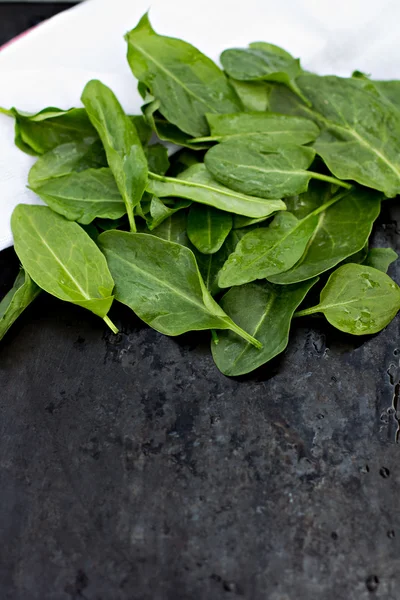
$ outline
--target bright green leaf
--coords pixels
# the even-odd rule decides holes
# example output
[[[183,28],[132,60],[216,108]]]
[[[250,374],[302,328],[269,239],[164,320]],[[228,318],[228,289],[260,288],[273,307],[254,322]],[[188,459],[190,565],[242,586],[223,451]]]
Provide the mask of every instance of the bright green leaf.
[[[265,199],[260,197],[247,195],[233,190],[216,181],[202,163],[190,167],[176,178],[164,177],[150,173],[147,190],[158,197],[179,197],[188,199],[217,208],[221,210],[255,218],[268,216],[276,211],[285,210],[286,206],[281,200],[271,199]]]
[[[101,169],[89,169],[78,173],[74,173],[48,180],[35,190],[41,199],[52,209],[68,219],[84,224],[90,223],[96,218],[118,219],[126,213],[126,208],[110,169],[105,168]]]
[[[298,312],[295,316],[304,316],[319,312],[323,313],[328,321],[339,330],[355,335],[363,335],[376,333],[386,327],[396,315],[400,307],[400,289],[394,281],[383,272],[372,267],[355,264],[345,264],[332,273],[321,293],[319,305]]]
[[[130,224],[131,230],[136,231],[133,211],[134,207],[139,204],[146,187],[148,167],[147,162],[138,134],[132,121],[124,112],[118,100],[112,91],[98,80],[92,80],[86,86],[82,95],[82,100],[91,121],[100,136],[106,152],[107,160],[125,204]]]
[[[154,235],[113,231],[103,233],[99,238],[99,243],[105,254],[116,284],[115,295],[118,300],[129,307],[144,321],[158,331],[167,335],[179,335],[188,331],[208,329],[229,329],[259,348],[260,344],[232,321],[217,304],[207,290],[201,277],[193,253],[183,246],[157,238]]]
[[[12,288],[0,302],[0,340],[2,339],[12,325],[33,300],[37,297],[40,292],[40,288],[36,285],[25,271],[21,269],[16,279]]]
[[[20,204],[14,210],[11,221],[15,250],[25,270],[39,287],[58,298],[84,307],[103,318],[115,332],[115,328],[106,316],[113,301],[113,291],[114,283],[104,257],[94,242],[78,224],[67,220],[47,207]]]
[[[274,151],[260,151],[255,145],[238,140],[231,140],[219,144],[211,148],[205,155],[205,165],[215,179],[228,187],[241,193],[260,196],[264,198],[283,198],[306,191],[311,178],[327,181],[346,187],[351,187],[333,178],[306,170],[310,167],[316,154],[312,148],[291,146],[281,148]]]
[[[158,35],[152,28],[146,13],[136,27],[126,35],[128,46],[128,62],[136,78],[149,89],[151,93],[159,102],[159,111],[169,122],[190,135],[199,137],[208,133],[208,129],[204,114],[211,112],[235,112],[241,109],[239,99],[222,71],[208,58],[191,45],[179,39]]]
[[[334,267],[339,263],[362,249],[370,236],[373,224],[380,211],[380,195],[365,189],[356,189],[351,191],[341,200],[324,211],[320,213],[317,225],[300,260],[288,271],[267,278],[274,283],[285,285],[306,280],[322,273]],[[303,203],[307,204],[307,198],[304,198]]]
[[[391,264],[397,260],[398,255],[393,249],[389,248],[373,248],[369,250],[365,260],[363,262],[364,265],[372,267],[381,271],[387,273],[388,269]]]

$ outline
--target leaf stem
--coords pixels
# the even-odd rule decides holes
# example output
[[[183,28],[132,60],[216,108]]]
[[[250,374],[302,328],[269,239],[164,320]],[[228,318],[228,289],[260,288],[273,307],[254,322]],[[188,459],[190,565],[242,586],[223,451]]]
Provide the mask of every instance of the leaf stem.
[[[0,107],[0,114],[4,114],[11,117],[14,117],[14,115],[12,111],[8,109],[6,109],[2,107]]]
[[[295,312],[293,316],[295,318],[299,317],[306,316],[319,312],[319,305],[306,309],[304,309],[300,311]]]
[[[195,144],[198,143],[205,143],[217,141],[221,141],[223,138],[223,136],[207,136],[205,137],[200,137],[191,139],[190,142]]]
[[[347,189],[351,189],[352,185],[340,180],[333,177],[310,171],[308,171],[312,178],[327,182],[343,187]]]
[[[332,205],[336,203],[340,200],[348,195],[350,190],[345,189],[347,191],[343,191],[335,195],[328,201],[322,205],[318,207],[308,215],[303,219],[305,219],[309,217],[318,215],[319,214],[324,211]]]
[[[106,324],[107,324],[114,334],[117,334],[119,330],[118,329],[109,318],[108,316],[105,316],[103,319]]]
[[[260,350],[263,346],[264,345],[232,321],[230,321],[230,329],[235,333],[244,339],[249,343],[256,348]]]
[[[312,108],[312,104],[301,91],[297,84],[296,84],[294,80],[290,80],[289,85],[288,84],[289,89],[299,97],[308,108]]]
[[[136,233],[137,231],[133,210],[130,204],[126,202],[125,204],[126,204],[127,213],[131,232]]]
[[[219,338],[217,333],[216,330],[212,329],[211,332],[213,343],[216,345],[218,345],[219,341]]]

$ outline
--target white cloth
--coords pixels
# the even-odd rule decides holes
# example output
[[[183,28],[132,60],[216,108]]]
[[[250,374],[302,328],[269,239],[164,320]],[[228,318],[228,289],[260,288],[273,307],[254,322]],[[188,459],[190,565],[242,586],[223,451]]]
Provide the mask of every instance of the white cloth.
[[[185,39],[216,60],[223,49],[234,46],[242,47],[253,41],[267,41],[281,46],[302,60],[304,68],[323,74],[333,73],[347,77],[355,68],[381,79],[399,78],[400,48],[397,29],[400,18],[400,4],[395,0],[335,0],[334,4],[316,0],[256,0],[234,3],[230,0],[152,0],[150,12],[151,22],[158,33]],[[97,77],[113,89],[128,112],[139,113],[141,101],[126,60],[126,44],[123,38],[124,33],[135,26],[142,14],[148,10],[150,0],[89,0],[54,17],[0,51],[0,106],[8,108],[13,106],[26,111],[37,111],[49,105],[65,108],[78,105],[82,89],[89,79]],[[35,160],[16,149],[13,142],[13,120],[0,114],[0,250],[12,244],[10,217],[15,204],[40,202],[37,197],[26,189],[28,170]]]

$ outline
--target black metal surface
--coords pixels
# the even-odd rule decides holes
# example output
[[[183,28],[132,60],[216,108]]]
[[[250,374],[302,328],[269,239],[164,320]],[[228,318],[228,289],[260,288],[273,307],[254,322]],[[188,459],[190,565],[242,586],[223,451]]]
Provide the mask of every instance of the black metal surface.
[[[399,600],[400,575],[399,448],[395,441],[400,369],[399,317],[378,336],[356,339],[339,334],[319,319],[297,321],[287,353],[255,374],[239,380],[226,378],[213,367],[206,335],[190,335],[177,339],[163,337],[142,324],[127,309],[115,308],[112,317],[123,330],[117,337],[108,333],[100,320],[81,309],[42,296],[15,325],[0,346],[0,594],[2,600],[208,600],[239,597],[251,600]],[[400,249],[398,240],[400,212],[395,203],[386,203],[375,232],[375,243]],[[10,287],[18,265],[12,249],[0,254],[0,294]],[[6,18],[12,23],[24,24],[18,7],[0,5],[0,23]],[[60,8],[24,6],[26,23],[33,14]],[[390,272],[400,282],[399,265]]]

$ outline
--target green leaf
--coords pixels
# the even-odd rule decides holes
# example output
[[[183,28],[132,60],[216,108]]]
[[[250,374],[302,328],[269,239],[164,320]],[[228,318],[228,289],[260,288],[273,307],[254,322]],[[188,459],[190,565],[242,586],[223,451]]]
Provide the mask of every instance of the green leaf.
[[[351,191],[341,200],[324,211],[320,213],[318,223],[302,257],[290,270],[267,278],[272,282],[284,285],[302,281],[320,274],[334,267],[343,260],[361,250],[367,242],[372,230],[372,226],[380,211],[380,195],[365,189],[356,189]],[[307,202],[306,198],[303,202]]]
[[[152,235],[171,242],[177,243],[184,246],[189,247],[190,243],[187,234],[187,214],[185,210],[181,210],[164,220],[162,223],[152,230]]]
[[[221,70],[208,58],[191,45],[181,40],[159,35],[153,31],[146,13],[135,28],[125,36],[128,43],[128,62],[136,78],[149,89],[151,93],[159,102],[159,111],[171,123],[187,134],[198,137],[209,133],[204,114],[211,112],[219,113],[241,111],[240,101]]]
[[[374,86],[383,97],[387,100],[398,110],[400,109],[400,80],[384,81],[379,81],[373,80],[372,82]]]
[[[146,234],[113,231],[100,234],[99,243],[107,258],[108,263],[116,283],[115,295],[118,300],[129,307],[144,321],[158,331],[167,335],[179,335],[188,331],[208,329],[231,329],[255,346],[260,348],[260,344],[232,321],[217,304],[207,290],[201,277],[193,253],[183,246]]]
[[[256,42],[249,45],[248,49],[229,49],[224,51],[221,55],[220,59],[224,69],[229,76],[237,80],[246,81],[267,81],[280,83],[284,84],[300,97],[307,103],[307,101],[296,83],[296,79],[302,72],[299,61],[283,49],[275,45],[262,42]]]
[[[34,189],[51,179],[64,176],[74,172],[79,172],[91,168],[99,168],[108,166],[103,146],[99,140],[85,140],[78,142],[72,142],[60,145],[39,157],[30,170],[28,178],[29,186]]]
[[[98,234],[99,236],[100,232],[97,227],[92,223],[88,223],[90,224],[84,224],[86,225],[80,224],[82,228],[89,236],[94,242],[97,242]]]
[[[176,177],[190,167],[202,163],[202,158],[199,152],[196,152],[189,149],[183,149],[172,155],[170,160],[171,164],[168,174],[169,177]]]
[[[306,192],[293,196],[285,198],[285,202],[288,211],[292,212],[298,219],[302,219],[321,206],[330,200],[337,189],[335,186],[316,180],[312,180]]]
[[[96,219],[95,225],[102,231],[106,231],[110,230],[117,229],[126,225],[127,225],[127,220],[124,216],[120,218],[115,220],[111,219]]]
[[[160,175],[164,175],[168,169],[170,165],[168,156],[168,152],[167,148],[163,145],[158,143],[152,145],[145,148],[145,154],[147,159],[148,165],[148,170]]]
[[[222,308],[241,326],[247,329],[263,343],[263,347],[260,351],[256,351],[248,344],[230,332],[221,332],[218,344],[212,343],[212,354],[217,367],[224,374],[230,376],[239,376],[250,372],[269,361],[283,351],[288,344],[289,332],[291,320],[296,309],[301,303],[312,286],[316,283],[317,278],[301,284],[284,287],[274,286],[265,282],[256,282],[233,288],[222,297],[221,304]]]
[[[197,138],[198,142],[237,140],[246,142],[251,142],[260,150],[278,150],[285,145],[301,145],[315,140],[319,134],[319,129],[314,122],[305,118],[269,113],[246,113],[242,113],[218,115],[206,115],[211,134],[209,137]]]
[[[362,249],[346,258],[346,259],[342,261],[342,264],[352,263],[359,264],[364,264],[368,254],[368,242],[366,242]]]
[[[119,190],[125,203],[131,230],[136,231],[133,209],[140,202],[146,187],[148,167],[147,169],[147,161],[139,137],[132,121],[124,112],[119,102],[111,90],[99,81],[93,80],[86,85],[82,95],[82,101],[86,108],[89,117],[100,137],[106,152],[108,163],[115,178]]]
[[[205,165],[215,179],[230,188],[244,194],[255,195],[265,198],[282,198],[306,191],[311,178],[328,181],[340,186],[349,188],[350,186],[331,177],[316,173],[307,170],[315,158],[315,153],[312,148],[291,146],[283,147],[274,151],[261,151],[253,144],[244,142],[240,140],[231,140],[219,144],[211,148],[205,155]]]
[[[269,110],[274,113],[290,115],[293,116],[304,117],[314,121],[317,125],[321,127],[323,121],[319,115],[307,104],[287,87],[277,83],[270,84],[269,97]]]
[[[203,146],[191,143],[192,138],[182,131],[177,127],[166,120],[159,111],[160,104],[160,100],[155,100],[153,96],[148,95],[147,102],[141,107],[144,114],[146,121],[157,136],[161,140],[172,143],[178,146],[182,146],[196,150],[200,150]]]
[[[85,110],[81,108],[74,108],[65,111],[54,107],[49,107],[35,114],[24,113],[14,108],[8,111],[0,108],[0,112],[15,118],[15,143],[17,147],[26,153],[32,155],[40,155],[45,153],[62,144],[70,142],[78,142],[90,137],[93,142],[97,137],[96,131],[92,126]]]
[[[190,241],[199,251],[205,254],[212,254],[218,251],[221,247],[232,228],[232,214],[211,207],[194,203],[191,207],[188,214],[187,233]]]
[[[150,172],[147,190],[158,197],[179,197],[188,199],[217,208],[221,210],[255,218],[268,216],[277,210],[285,210],[285,204],[280,200],[262,198],[243,194],[226,187],[214,179],[203,164],[199,164],[190,167],[176,178],[158,176]]]
[[[0,340],[2,339],[12,325],[33,300],[37,297],[40,292],[40,288],[36,285],[25,271],[21,269],[16,279],[12,288],[0,302]]]
[[[380,96],[364,86],[362,81],[355,79],[344,79],[332,76],[324,77],[308,74],[300,77],[298,81],[301,88],[313,104],[313,111],[320,124],[325,130],[313,146],[335,176],[345,180],[354,180],[361,184],[383,192],[389,197],[396,196],[400,191],[400,112]]]
[[[353,264],[345,264],[333,272],[329,278],[327,283],[321,292],[320,303],[313,307],[298,312],[295,316],[304,316],[319,312],[323,313],[330,324],[342,331],[356,335],[363,335],[376,333],[386,327],[395,316],[400,308],[400,289],[392,279],[381,271],[369,266]]]
[[[215,254],[203,254],[195,248],[193,249],[201,275],[206,286],[211,295],[214,296],[219,293],[221,289],[218,284],[218,276],[221,269],[228,257],[234,250],[241,236],[241,233],[237,231],[231,231],[220,249]]]
[[[177,200],[170,206],[163,203],[160,199],[153,195],[150,205],[150,216],[146,219],[149,230],[153,230],[163,223],[167,219],[173,215],[177,212],[189,207],[191,204],[191,200]]]
[[[239,229],[247,227],[254,225],[257,225],[265,221],[274,215],[276,213],[272,213],[272,214],[266,217],[256,218],[245,217],[240,215],[234,215],[233,218],[233,228],[235,229]]]
[[[391,248],[373,248],[369,250],[366,258],[363,262],[364,265],[372,267],[381,271],[387,273],[388,269],[391,264],[397,260],[398,254]]]
[[[400,109],[400,80],[387,80],[383,81],[375,80],[370,79],[369,76],[359,71],[354,71],[352,74],[352,78],[360,79],[369,84],[368,87],[369,90],[374,89],[379,94],[386,100],[390,102],[395,108]]]
[[[20,204],[14,210],[11,221],[15,250],[25,270],[39,287],[58,298],[84,307],[103,318],[114,331],[117,331],[106,315],[113,301],[113,291],[114,283],[104,257],[94,242],[78,224],[67,220],[47,207]]]
[[[230,83],[235,90],[242,104],[246,111],[251,111],[263,112],[268,111],[270,87],[266,82],[260,81],[249,82],[236,80],[231,78],[229,78]]]
[[[149,143],[152,136],[152,129],[148,123],[144,115],[135,115],[130,117],[136,130],[142,145],[144,148]]]
[[[107,168],[101,169],[89,169],[78,173],[74,173],[48,180],[34,190],[39,197],[53,210],[70,220],[85,224],[91,223],[97,217],[111,219],[118,219],[126,213],[126,208],[111,171]]]
[[[311,236],[318,222],[318,217],[312,213],[303,220],[299,220],[292,214],[288,212],[282,212],[277,215],[268,227],[255,229],[246,234],[238,244],[234,253],[229,256],[220,273],[218,283],[221,288],[241,285],[257,279],[265,278],[290,269],[301,257]]]

